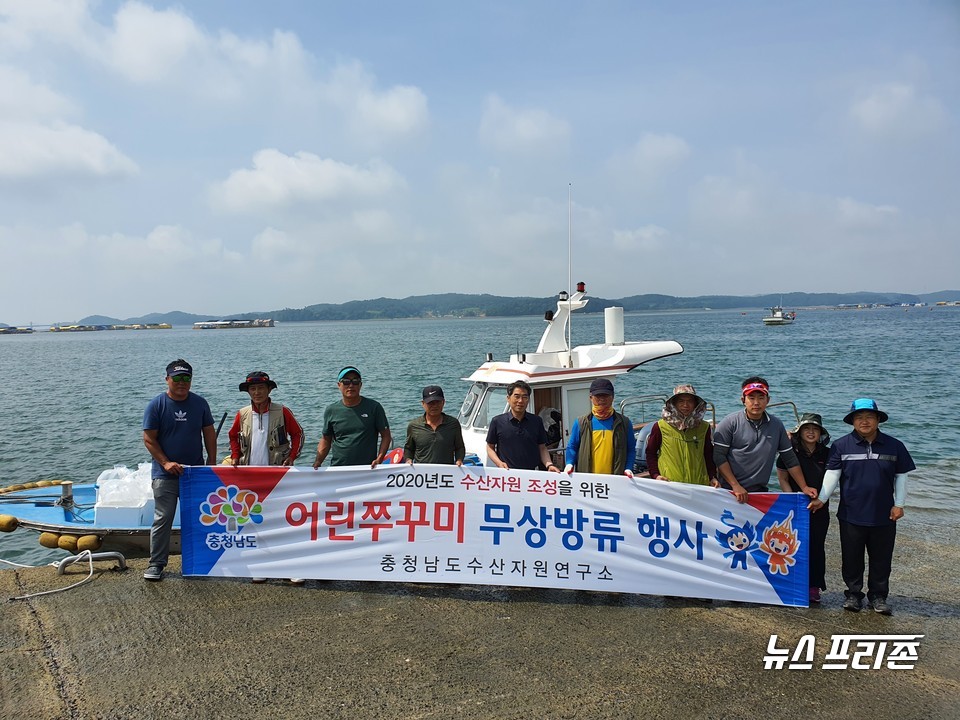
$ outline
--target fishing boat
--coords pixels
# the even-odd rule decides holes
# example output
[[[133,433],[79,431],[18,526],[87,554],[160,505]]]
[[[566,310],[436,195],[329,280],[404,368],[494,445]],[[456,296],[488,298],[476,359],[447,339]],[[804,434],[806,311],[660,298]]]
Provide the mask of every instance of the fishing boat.
[[[769,326],[788,325],[793,323],[796,317],[796,311],[785,312],[781,305],[770,308],[770,315],[763,317],[763,323]]]
[[[471,375],[462,379],[471,383],[459,412],[465,446],[468,454],[476,455],[482,465],[487,463],[486,435],[491,418],[508,410],[506,387],[519,379],[531,385],[532,393],[527,411],[539,415],[545,423],[551,454],[562,468],[561,456],[573,423],[590,409],[589,385],[596,378],[614,379],[647,362],[683,353],[682,345],[672,340],[646,341],[624,341],[623,308],[605,308],[605,342],[571,347],[571,314],[587,305],[585,284],[581,282],[574,293],[559,292],[556,310],[548,310],[545,314],[546,327],[535,352],[512,354],[507,361],[496,361],[489,353],[485,362]]]
[[[145,555],[149,549],[149,535],[153,517],[153,499],[106,505],[100,498],[101,485],[97,483],[75,484],[70,481],[42,480],[0,489],[0,531],[10,532],[21,529],[39,533],[40,544],[51,549],[59,548],[74,553],[85,550],[119,552],[131,555]],[[177,517],[171,541],[171,551],[179,553],[180,549],[179,517]]]

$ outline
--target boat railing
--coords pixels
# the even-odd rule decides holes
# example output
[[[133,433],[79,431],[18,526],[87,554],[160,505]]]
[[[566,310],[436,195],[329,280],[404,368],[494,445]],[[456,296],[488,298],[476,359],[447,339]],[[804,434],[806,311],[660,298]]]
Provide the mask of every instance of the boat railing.
[[[800,414],[797,408],[795,403],[791,401],[779,401],[781,402],[772,403],[768,404],[767,409],[768,411],[773,408],[778,407],[789,406],[792,410],[795,418],[795,422],[799,424]]]
[[[660,419],[662,408],[669,396],[661,394],[650,394],[652,395],[629,396],[621,401],[619,405],[619,412],[626,415],[625,408],[633,406],[639,406],[640,412],[640,416],[639,420],[633,413],[631,417],[635,427],[644,425],[654,419]],[[655,417],[647,418],[647,405],[655,404]]]

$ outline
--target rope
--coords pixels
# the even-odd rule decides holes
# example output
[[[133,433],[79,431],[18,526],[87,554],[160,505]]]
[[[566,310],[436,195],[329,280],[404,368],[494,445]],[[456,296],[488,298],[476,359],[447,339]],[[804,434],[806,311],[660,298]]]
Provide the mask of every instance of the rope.
[[[8,601],[26,600],[35,597],[44,596],[66,591],[77,587],[88,582],[93,577],[94,569],[92,551],[86,550],[77,555],[78,560],[83,559],[88,560],[89,566],[89,572],[86,578],[70,585],[62,588],[8,598]],[[3,560],[3,562],[22,567],[42,567],[47,566],[35,566],[21,565]],[[55,567],[59,565],[57,561],[48,565]]]

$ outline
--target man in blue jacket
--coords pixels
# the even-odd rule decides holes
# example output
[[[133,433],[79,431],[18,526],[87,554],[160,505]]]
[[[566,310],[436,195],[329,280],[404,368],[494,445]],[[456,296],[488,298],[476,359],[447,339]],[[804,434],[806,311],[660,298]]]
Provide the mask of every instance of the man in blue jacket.
[[[881,615],[891,615],[892,611],[887,601],[897,522],[904,514],[903,508],[906,497],[907,473],[915,469],[915,464],[903,443],[879,430],[879,424],[887,421],[888,415],[880,410],[875,400],[861,397],[853,402],[844,422],[853,426],[853,432],[835,441],[832,447],[819,497],[808,505],[812,511],[819,511],[839,484],[841,496],[837,514],[840,526],[842,577],[847,587],[843,609],[856,613],[862,608],[865,552],[869,557],[869,572],[867,586],[868,606]]]

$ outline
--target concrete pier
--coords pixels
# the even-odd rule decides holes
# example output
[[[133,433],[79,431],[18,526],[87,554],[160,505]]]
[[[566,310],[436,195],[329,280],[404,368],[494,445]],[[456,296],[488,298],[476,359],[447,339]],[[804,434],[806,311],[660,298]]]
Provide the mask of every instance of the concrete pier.
[[[162,584],[142,581],[145,560],[131,560],[125,573],[110,569],[115,563],[97,563],[93,580],[68,592],[12,602],[6,598],[63,587],[87,576],[87,563],[72,564],[62,576],[51,568],[0,571],[0,719],[329,718],[694,718],[950,719],[960,718],[960,552],[955,529],[923,525],[907,516],[900,528],[892,581],[893,617],[842,611],[835,524],[828,549],[829,589],[820,608],[799,609],[633,595],[494,587],[308,581],[307,586],[181,577],[175,557]],[[914,670],[822,670],[833,634],[924,634]],[[816,638],[813,670],[764,670],[764,657],[771,633],[793,649],[805,634]]]

